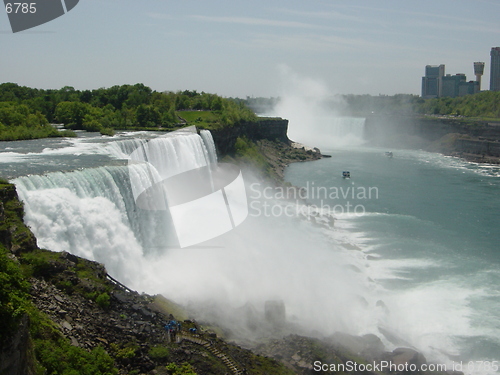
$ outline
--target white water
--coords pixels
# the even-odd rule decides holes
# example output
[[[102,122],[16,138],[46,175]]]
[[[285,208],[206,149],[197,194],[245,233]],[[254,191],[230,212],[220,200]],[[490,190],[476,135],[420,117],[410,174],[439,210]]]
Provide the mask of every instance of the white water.
[[[161,177],[217,160],[208,133],[183,135],[179,138],[158,138],[149,146],[144,159],[162,165],[154,177],[143,163],[85,169],[67,173],[58,172],[20,177],[14,180],[25,205],[27,222],[36,234],[40,246],[59,251],[65,250],[104,263],[111,274],[134,289],[151,293],[161,293],[196,310],[198,319],[216,320],[239,336],[266,335],[267,326],[260,320],[265,300],[280,299],[285,302],[289,322],[326,335],[339,331],[357,334],[375,333],[390,349],[396,346],[412,346],[424,351],[429,359],[450,364],[448,354],[493,361],[499,334],[498,303],[499,291],[492,286],[499,284],[498,260],[492,256],[485,263],[473,253],[477,248],[483,255],[492,250],[488,244],[469,247],[482,228],[494,232],[496,202],[491,192],[499,182],[472,165],[457,166],[453,159],[433,154],[413,152],[396,152],[393,160],[386,159],[382,150],[371,149],[347,150],[317,162],[293,165],[287,175],[297,186],[311,180],[322,186],[344,186],[339,172],[347,167],[352,172],[351,186],[379,186],[382,198],[364,203],[368,213],[362,217],[339,213],[334,230],[282,215],[251,215],[241,226],[224,236],[193,249],[167,249],[169,220],[168,215],[136,209],[130,173],[136,173],[146,186]],[[125,159],[137,148],[146,144],[146,140],[124,140],[79,148]],[[426,201],[424,197],[435,197],[443,202],[470,202],[470,207],[458,207],[463,211],[447,212],[449,205],[440,206]],[[467,212],[470,219],[458,235],[451,236],[457,218]],[[42,161],[45,151],[24,156],[32,162]],[[473,206],[486,199],[490,202],[492,212],[481,206],[476,213]],[[257,196],[262,188],[248,189],[251,201],[262,201]],[[488,195],[472,200],[475,191],[484,191]],[[455,197],[455,186],[465,187],[465,192]],[[260,329],[249,329],[255,318]],[[476,175],[488,180],[478,182]],[[358,128],[351,127],[357,138]]]
[[[105,263],[110,273],[139,289],[146,290],[148,282],[143,283],[145,267],[144,256],[163,253],[172,242],[172,224],[168,211],[156,211],[142,210],[136,207],[135,198],[155,183],[178,173],[207,165],[216,158],[212,140],[208,151],[201,137],[194,133],[188,132],[175,137],[161,137],[149,140],[143,139],[130,139],[109,143],[101,146],[102,153],[129,160],[129,166],[107,166],[80,170],[72,172],[59,172],[21,177],[14,180],[20,197],[25,203],[26,221],[37,236],[39,246],[56,251],[67,251],[83,257]]]
[[[210,131],[206,130],[202,130],[201,129],[200,134],[207,149],[209,158],[211,164],[216,164],[217,162],[217,156],[215,144],[210,132]]]

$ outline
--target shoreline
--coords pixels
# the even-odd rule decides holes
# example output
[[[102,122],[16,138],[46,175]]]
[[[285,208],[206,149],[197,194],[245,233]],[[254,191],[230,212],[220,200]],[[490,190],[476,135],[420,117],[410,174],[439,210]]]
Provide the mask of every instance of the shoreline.
[[[256,141],[260,151],[270,164],[274,171],[279,176],[283,183],[287,183],[284,179],[284,172],[287,166],[293,163],[321,160],[324,156],[318,148],[312,148],[296,142],[292,142],[288,146],[284,144],[270,143],[270,141],[265,140]]]
[[[450,152],[452,153],[440,152],[444,155],[449,156],[456,157],[468,162],[480,164],[487,165],[495,166],[500,165],[500,156],[482,155],[474,154],[459,152]]]

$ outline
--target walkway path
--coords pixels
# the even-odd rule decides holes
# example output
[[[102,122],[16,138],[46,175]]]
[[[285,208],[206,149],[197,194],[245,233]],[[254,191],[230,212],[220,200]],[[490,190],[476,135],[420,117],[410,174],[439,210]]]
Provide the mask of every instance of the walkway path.
[[[231,370],[232,374],[237,375],[243,375],[245,372],[241,370],[239,365],[231,358],[220,350],[214,343],[203,338],[199,335],[192,334],[185,332],[178,332],[176,335],[176,342],[179,343],[184,340],[189,341],[204,347],[214,355],[222,360],[225,365]]]

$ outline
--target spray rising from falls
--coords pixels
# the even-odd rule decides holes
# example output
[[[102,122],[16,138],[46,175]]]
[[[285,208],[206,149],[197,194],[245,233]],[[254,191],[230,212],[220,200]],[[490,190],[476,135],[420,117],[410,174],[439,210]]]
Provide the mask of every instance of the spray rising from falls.
[[[324,83],[318,80],[300,76],[285,66],[280,68],[283,86],[280,93],[280,99],[273,111],[272,115],[289,119],[288,135],[291,140],[305,144],[311,147],[317,147],[330,150],[334,148],[358,146],[364,143],[364,132],[365,118],[342,117],[337,110],[345,106],[338,96],[334,95]]]
[[[290,138],[304,144],[329,150],[337,148],[361,146],[364,142],[365,118],[339,117],[326,116],[322,117],[313,117],[308,122],[304,123],[294,120],[290,120]]]
[[[42,176],[29,176],[17,178],[14,182],[25,205],[27,223],[36,235],[40,246],[57,251],[66,251],[104,263],[109,273],[134,289],[151,293],[160,293],[197,311],[197,317],[220,322],[235,333],[244,336],[268,334],[268,328],[258,317],[263,316],[266,301],[282,301],[286,309],[287,321],[329,334],[339,330],[356,334],[371,332],[376,328],[377,321],[366,317],[379,314],[372,285],[358,270],[365,268],[366,256],[360,252],[354,253],[325,240],[319,229],[309,222],[287,217],[266,217],[254,215],[232,231],[192,248],[173,248],[168,245],[172,235],[172,218],[166,210],[142,210],[136,204],[137,191],[145,191],[157,181],[185,170],[211,165],[217,160],[210,132],[188,133],[172,137],[160,137],[148,142],[144,140],[119,141],[106,147],[119,157],[132,159],[132,153],[142,153],[142,157],[159,165],[156,169],[151,168],[151,163],[130,162],[128,166],[109,166],[64,173],[52,173]],[[196,231],[211,224],[209,216],[191,229]],[[265,188],[259,182],[252,182],[251,196]],[[142,181],[143,186],[136,186],[130,181]]]

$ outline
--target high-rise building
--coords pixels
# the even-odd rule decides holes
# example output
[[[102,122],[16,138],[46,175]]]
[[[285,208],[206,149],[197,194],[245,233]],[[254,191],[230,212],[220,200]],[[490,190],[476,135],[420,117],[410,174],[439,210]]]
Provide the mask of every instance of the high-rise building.
[[[460,96],[471,95],[479,92],[479,82],[475,81],[464,81],[459,83],[459,92],[458,96]]]
[[[461,96],[460,87],[466,82],[466,78],[465,74],[459,74],[453,75],[448,74],[442,77],[442,97],[456,97]],[[462,90],[463,93],[463,87]]]
[[[491,55],[490,74],[490,91],[500,91],[500,47],[492,47],[490,55]]]
[[[440,65],[427,65],[425,69],[425,75],[422,79],[422,98],[426,99],[431,98],[442,97],[442,79],[445,73],[445,64]]]

